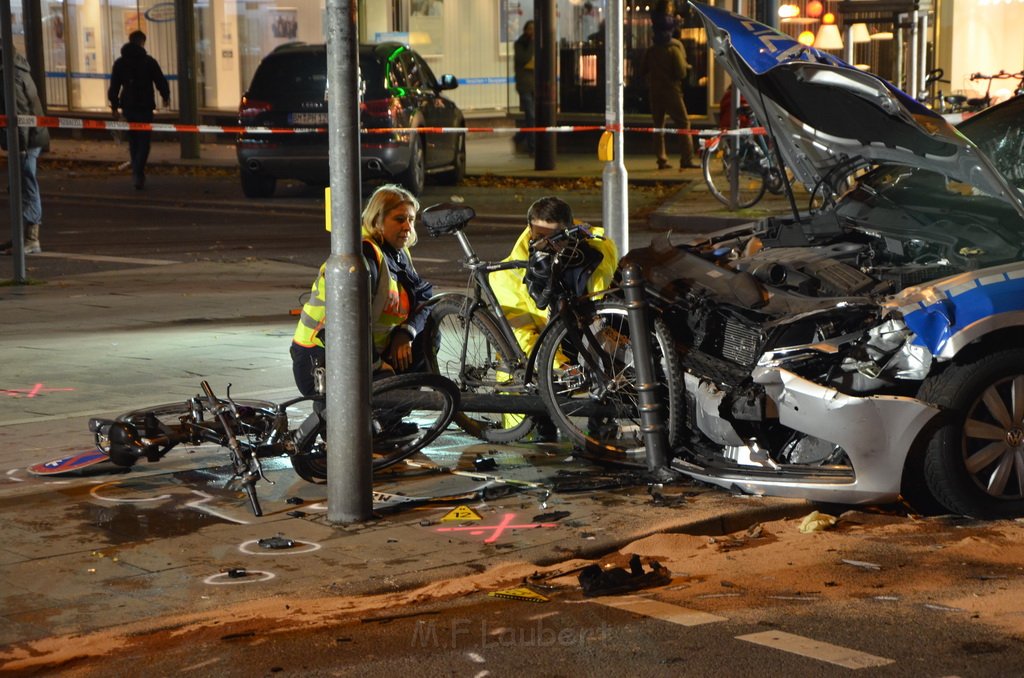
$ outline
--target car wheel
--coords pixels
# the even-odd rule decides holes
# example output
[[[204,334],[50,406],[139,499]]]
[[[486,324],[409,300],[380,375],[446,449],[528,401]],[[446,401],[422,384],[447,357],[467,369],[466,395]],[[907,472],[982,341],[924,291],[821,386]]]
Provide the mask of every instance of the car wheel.
[[[273,196],[276,186],[276,178],[272,176],[259,173],[253,172],[244,167],[240,167],[240,172],[241,184],[244,195],[250,198],[264,198]]]
[[[410,155],[410,163],[406,170],[399,174],[397,178],[400,183],[415,196],[418,196],[423,190],[425,183],[425,159],[422,141],[418,133],[413,137]]]
[[[920,399],[944,407],[943,419],[929,439],[923,462],[924,480],[932,495],[950,511],[978,518],[1006,518],[1024,515],[1024,349],[1006,349],[987,354],[976,360],[952,365],[941,373],[926,380],[919,393]]]
[[[438,182],[444,185],[457,185],[464,179],[466,168],[466,143],[465,134],[458,134],[456,141],[456,150],[454,156],[452,169],[438,175]]]

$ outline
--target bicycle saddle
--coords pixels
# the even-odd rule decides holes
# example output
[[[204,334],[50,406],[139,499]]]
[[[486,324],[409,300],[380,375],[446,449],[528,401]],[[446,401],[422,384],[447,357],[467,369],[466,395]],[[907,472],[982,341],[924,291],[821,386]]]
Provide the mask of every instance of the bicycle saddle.
[[[470,220],[475,217],[475,212],[472,207],[450,203],[440,203],[425,208],[422,212],[420,221],[424,224],[432,237],[453,233],[464,229]]]

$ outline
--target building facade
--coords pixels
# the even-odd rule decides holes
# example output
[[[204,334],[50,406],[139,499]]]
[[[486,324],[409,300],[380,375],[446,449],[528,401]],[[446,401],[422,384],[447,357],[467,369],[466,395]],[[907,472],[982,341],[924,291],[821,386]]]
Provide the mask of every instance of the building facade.
[[[147,50],[158,59],[172,84],[172,114],[182,100],[180,88],[191,88],[202,117],[231,117],[261,58],[281,43],[325,41],[325,0],[13,0],[15,45],[26,52],[42,82],[48,112],[86,115],[106,112],[110,69],[129,33],[139,28],[148,34]],[[737,10],[795,35],[818,30],[825,14],[832,14],[843,36],[854,21],[868,24],[871,40],[843,46],[835,52],[907,88],[909,73],[943,67],[948,92],[984,90],[984,84],[969,80],[974,72],[1019,71],[1024,64],[1024,34],[1016,28],[1024,21],[1024,0],[796,0],[797,15],[778,18],[779,0],[717,0],[712,3]],[[495,115],[519,110],[512,78],[512,44],[533,14],[535,0],[358,0],[360,41],[404,40],[424,55],[436,74],[453,73],[461,83],[451,96],[468,115]],[[557,11],[559,87],[558,105],[562,116],[604,116],[604,20],[609,0],[543,0],[554,3]],[[703,33],[681,0],[682,36],[692,68],[686,83],[686,102],[693,117],[712,116],[725,83],[708,53]],[[649,13],[653,0],[623,0],[626,114],[646,114],[645,91],[636,67],[651,39]],[[194,35],[195,78],[179,77],[179,36]]]

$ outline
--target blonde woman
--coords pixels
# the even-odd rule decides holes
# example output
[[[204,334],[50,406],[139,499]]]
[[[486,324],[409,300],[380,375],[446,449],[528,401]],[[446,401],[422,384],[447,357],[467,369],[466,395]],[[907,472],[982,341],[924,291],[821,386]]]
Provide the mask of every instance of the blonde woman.
[[[362,251],[369,272],[372,297],[370,319],[375,373],[422,371],[425,367],[425,356],[420,339],[429,311],[416,309],[432,296],[432,285],[418,276],[408,250],[416,243],[415,219],[420,206],[415,197],[401,186],[387,184],[378,188],[368,201],[362,214]],[[311,367],[317,362],[323,365],[324,355],[323,331],[325,316],[325,266],[322,266],[301,314],[292,342],[293,376],[302,395],[313,395],[315,391]]]

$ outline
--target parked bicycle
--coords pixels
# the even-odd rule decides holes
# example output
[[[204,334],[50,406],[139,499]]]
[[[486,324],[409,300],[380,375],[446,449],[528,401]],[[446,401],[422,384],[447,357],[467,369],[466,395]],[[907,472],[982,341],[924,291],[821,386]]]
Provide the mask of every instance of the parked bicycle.
[[[262,511],[255,487],[257,480],[266,480],[261,463],[262,458],[288,456],[297,474],[308,482],[319,483],[327,479],[326,422],[322,413],[325,395],[303,396],[278,404],[261,400],[234,400],[230,395],[230,385],[225,399],[218,398],[206,380],[201,385],[203,393],[182,401],[131,411],[112,420],[95,418],[88,423],[97,447],[119,466],[130,467],[142,458],[155,463],[178,445],[194,446],[208,442],[228,449],[234,476],[229,481],[245,491],[254,514],[261,517]],[[373,441],[372,466],[375,471],[397,463],[428,445],[446,429],[457,409],[459,394],[453,383],[435,374],[415,373],[381,378],[373,383],[371,396]],[[289,429],[287,410],[303,402],[313,403],[313,410],[296,429]]]
[[[1024,93],[1024,70],[1013,73],[1009,73],[1001,69],[998,73],[988,75],[981,73],[973,73],[970,77],[970,81],[987,81],[985,92],[981,97],[967,97],[963,95],[953,95],[942,97],[943,102],[946,106],[942,112],[948,113],[961,112],[976,112],[986,109],[994,103],[991,91],[993,81],[1016,79],[1017,83],[1014,89],[1013,96],[1018,96]]]
[[[574,265],[589,234],[583,226],[560,231],[551,260],[550,277],[537,306],[550,307],[550,320],[528,356],[519,346],[489,282],[490,272],[528,266],[527,261],[487,262],[477,256],[464,230],[476,213],[468,206],[443,204],[424,209],[420,220],[432,236],[455,236],[465,256],[463,266],[469,270],[468,294],[454,293],[440,295],[434,302],[427,330],[436,352],[429,360],[431,370],[454,381],[464,395],[505,397],[539,395],[549,416],[566,436],[592,456],[627,464],[645,464],[645,443],[640,427],[631,335],[626,306],[616,290],[606,290],[603,294],[576,298],[561,274]],[[682,377],[671,337],[662,319],[653,318],[653,343],[660,402],[664,403],[670,441],[679,439],[682,416]],[[492,442],[519,440],[533,428],[533,420],[505,416],[509,408],[494,412],[461,411],[454,421],[468,433]]]
[[[728,207],[733,203],[731,199],[733,172],[736,176],[735,208],[739,209],[748,208],[760,201],[766,191],[779,195],[784,189],[783,171],[777,164],[769,137],[762,133],[730,134],[731,116],[724,114],[720,120],[721,133],[704,141],[701,157],[702,174],[711,194]],[[750,107],[742,101],[736,112],[738,126],[742,129],[752,129],[759,126]],[[727,90],[721,101],[722,111],[729,111],[731,107],[731,92]]]

